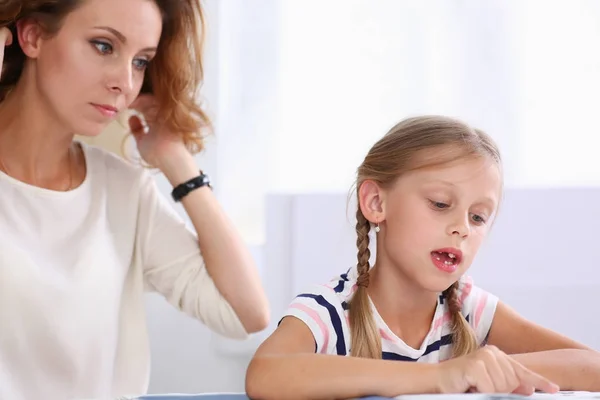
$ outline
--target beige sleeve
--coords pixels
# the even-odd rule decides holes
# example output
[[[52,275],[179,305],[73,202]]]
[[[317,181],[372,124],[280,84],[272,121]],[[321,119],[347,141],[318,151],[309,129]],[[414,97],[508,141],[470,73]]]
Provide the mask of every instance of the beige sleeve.
[[[145,282],[148,289],[162,294],[168,302],[187,314],[198,319],[214,331],[229,338],[245,339],[248,335],[238,317],[226,299],[222,296],[206,268],[199,247],[195,233],[189,229],[173,208],[159,192],[152,177],[145,173],[142,179],[138,226],[138,244],[142,246],[141,250]]]

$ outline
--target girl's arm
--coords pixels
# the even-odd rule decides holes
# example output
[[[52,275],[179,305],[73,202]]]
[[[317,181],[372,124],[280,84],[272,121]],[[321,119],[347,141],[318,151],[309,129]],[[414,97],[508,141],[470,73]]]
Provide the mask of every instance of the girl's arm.
[[[432,393],[436,391],[435,365],[431,364],[376,360],[343,356],[315,354],[315,341],[309,328],[301,321],[294,317],[285,317],[278,328],[259,348],[248,368],[246,378],[246,392],[251,399],[311,399],[316,400],[325,399],[354,398],[372,395],[392,397],[402,393]]]
[[[364,397],[370,395],[390,397],[406,394],[441,393],[463,393],[471,389],[481,392],[509,392],[522,388],[524,394],[530,394],[534,389],[555,392],[558,388],[547,380],[527,369],[496,348],[491,346],[480,349],[472,354],[437,364],[401,361],[377,360],[344,356],[315,354],[315,341],[309,328],[296,317],[285,317],[275,333],[264,342],[251,362],[246,375],[246,391],[251,399],[310,399],[314,400]]]
[[[600,391],[600,357],[598,353],[591,350],[569,349],[563,349],[513,355],[514,359],[526,367],[551,380],[560,386],[561,390],[576,391],[587,391],[596,392]]]
[[[506,304],[499,301],[490,331],[488,343],[496,346],[530,369],[548,378],[558,384],[562,390],[577,390],[600,391],[600,353],[567,337],[532,322],[524,318]]]

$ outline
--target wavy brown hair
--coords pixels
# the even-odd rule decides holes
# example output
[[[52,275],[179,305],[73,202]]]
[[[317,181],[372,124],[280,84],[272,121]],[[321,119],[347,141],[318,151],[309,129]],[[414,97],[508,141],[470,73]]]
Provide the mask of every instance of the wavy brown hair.
[[[197,93],[203,81],[203,53],[205,33],[205,21],[201,0],[152,0],[158,5],[163,17],[163,27],[157,53],[147,70],[141,93],[154,93],[160,105],[158,118],[163,121],[167,121],[167,128],[172,132],[181,136],[188,149],[194,153],[203,149],[203,141],[205,134],[211,131],[211,121],[197,102]],[[57,33],[65,16],[81,5],[86,0],[0,0],[0,26],[8,27],[16,39],[17,35],[16,21],[25,18],[32,18],[39,22],[49,36]],[[27,58],[15,39],[12,45],[6,48],[0,84],[0,102],[7,94],[19,81]]]
[[[497,146],[487,134],[460,121],[442,116],[422,116],[407,119],[397,124],[371,148],[357,172],[356,189],[357,197],[361,186],[367,180],[375,181],[382,188],[389,188],[403,174],[409,171],[447,163],[459,159],[471,157],[488,157],[501,167],[501,158]],[[374,320],[367,292],[370,266],[370,238],[371,224],[364,215],[359,205],[356,215],[358,287],[350,303],[350,320],[352,344],[351,355],[377,359],[382,357],[381,338]],[[458,296],[458,281],[443,292],[452,317],[453,356],[459,356],[468,354],[477,348],[475,334],[461,312],[461,306]],[[442,158],[420,157],[431,149],[448,148],[447,156]]]

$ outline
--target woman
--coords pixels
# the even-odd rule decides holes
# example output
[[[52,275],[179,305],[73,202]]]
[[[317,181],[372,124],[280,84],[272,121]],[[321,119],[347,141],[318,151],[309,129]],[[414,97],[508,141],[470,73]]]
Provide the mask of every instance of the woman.
[[[201,131],[209,125],[206,116],[193,100],[202,77],[201,43],[202,9],[198,0],[9,0],[0,11],[0,49],[4,50],[0,90],[0,398],[95,398],[144,393],[148,386],[149,356],[142,296],[145,288],[162,293],[170,303],[226,336],[241,338],[266,327],[268,320],[268,304],[250,254],[214,198],[207,176],[197,170],[192,153],[202,149]],[[96,136],[121,112],[130,107],[145,115],[147,124],[135,116],[128,121],[143,161],[159,169],[174,187],[173,198],[182,203],[194,227],[192,233],[159,194],[152,179],[143,167],[131,165],[107,152],[75,141],[73,135]]]

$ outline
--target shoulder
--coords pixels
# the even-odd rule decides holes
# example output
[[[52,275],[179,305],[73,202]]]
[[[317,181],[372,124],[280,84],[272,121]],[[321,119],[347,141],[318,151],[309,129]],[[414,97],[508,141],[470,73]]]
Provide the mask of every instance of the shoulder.
[[[459,302],[463,308],[467,308],[479,305],[482,302],[488,300],[497,300],[497,297],[476,285],[472,277],[465,275],[459,279],[458,283],[457,294]]]
[[[300,293],[296,295],[289,308],[298,308],[306,310],[307,308],[317,310],[320,312],[324,312],[330,315],[335,314],[343,314],[347,308],[348,296],[336,291],[335,287],[330,284],[314,284],[309,286]]]
[[[86,158],[88,172],[102,178],[106,179],[106,183],[109,187],[114,186],[125,186],[129,188],[137,187],[140,183],[146,183],[151,177],[146,168],[140,165],[127,160],[105,149],[84,143],[80,143]]]
[[[463,275],[458,282],[457,294],[460,304],[464,307],[467,302],[471,299],[473,295],[478,295],[473,291],[474,287],[474,281],[472,277],[467,275]]]
[[[464,276],[459,279],[457,293],[458,299],[462,309],[462,313],[475,331],[479,343],[483,343],[487,337],[496,309],[499,300],[496,296],[483,289],[476,285],[472,277],[468,276]]]
[[[353,282],[351,274],[347,272],[336,277],[326,284],[312,285],[294,298],[283,316],[292,316],[304,322],[310,329],[315,340],[316,352],[322,353],[343,355],[347,354],[347,342],[349,335],[349,326],[347,318],[348,303],[355,290],[355,282]]]
[[[306,290],[296,296],[296,298],[325,299],[332,304],[338,305],[346,310],[345,304],[349,302],[357,289],[355,268],[351,268],[341,274],[334,276],[332,279],[325,283],[321,284],[313,284],[308,286]]]

